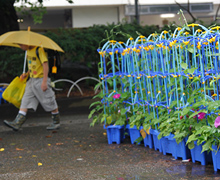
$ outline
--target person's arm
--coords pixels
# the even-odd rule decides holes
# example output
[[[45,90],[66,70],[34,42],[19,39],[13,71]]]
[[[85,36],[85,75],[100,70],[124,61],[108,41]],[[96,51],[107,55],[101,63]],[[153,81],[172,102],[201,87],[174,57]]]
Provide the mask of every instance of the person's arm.
[[[43,80],[41,85],[41,89],[44,91],[46,91],[48,87],[47,85],[48,73],[49,71],[48,62],[45,62],[41,65],[43,65]]]

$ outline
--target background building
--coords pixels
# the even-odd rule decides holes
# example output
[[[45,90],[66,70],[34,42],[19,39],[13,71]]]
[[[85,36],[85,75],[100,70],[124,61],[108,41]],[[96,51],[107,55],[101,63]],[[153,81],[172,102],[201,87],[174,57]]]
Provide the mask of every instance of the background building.
[[[109,1],[105,0],[74,0],[74,4],[70,4],[65,0],[44,0],[44,6],[47,7],[47,14],[44,15],[42,24],[34,24],[31,16],[23,16],[19,15],[19,20],[20,29],[27,29],[28,26],[30,26],[34,29],[51,29],[60,27],[67,28],[85,28],[91,26],[95,24],[108,24],[117,23],[125,21],[132,22],[134,19],[136,14],[135,7],[135,0],[113,0]],[[188,0],[176,0],[177,3],[173,0],[155,0],[153,1],[139,0],[138,5],[139,21],[141,25],[157,25],[161,27],[166,24],[169,24],[173,22],[180,23],[181,26],[181,21],[178,19],[182,16],[177,14],[180,8],[183,10],[185,18],[189,21],[193,19],[189,15],[184,9],[189,7],[187,4]],[[190,0],[190,11],[194,17],[200,20],[209,25],[216,17],[216,13],[219,6],[219,0]],[[183,8],[181,8],[178,4],[180,4]],[[18,6],[20,5],[16,4]]]

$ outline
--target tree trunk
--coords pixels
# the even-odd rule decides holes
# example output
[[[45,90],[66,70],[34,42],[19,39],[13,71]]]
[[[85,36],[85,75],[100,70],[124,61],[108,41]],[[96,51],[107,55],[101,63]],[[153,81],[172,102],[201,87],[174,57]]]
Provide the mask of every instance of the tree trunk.
[[[0,35],[6,32],[15,30],[19,30],[19,26],[17,20],[18,19],[15,8],[14,7],[15,0],[0,0]]]

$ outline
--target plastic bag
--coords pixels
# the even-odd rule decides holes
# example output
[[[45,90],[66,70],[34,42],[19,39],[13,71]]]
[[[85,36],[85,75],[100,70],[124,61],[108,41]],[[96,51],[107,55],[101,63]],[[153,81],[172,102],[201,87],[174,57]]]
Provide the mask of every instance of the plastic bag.
[[[10,103],[11,103],[18,108],[20,108],[22,98],[25,90],[27,78],[26,78],[22,80],[17,76],[17,77],[13,79],[13,80],[8,86],[5,90],[2,95],[3,99],[4,99]]]

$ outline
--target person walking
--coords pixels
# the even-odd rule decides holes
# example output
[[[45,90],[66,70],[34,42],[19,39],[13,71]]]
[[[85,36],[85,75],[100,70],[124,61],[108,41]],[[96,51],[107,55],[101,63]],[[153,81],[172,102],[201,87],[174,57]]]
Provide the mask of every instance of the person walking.
[[[27,51],[27,56],[28,72],[21,75],[20,78],[25,79],[29,75],[29,80],[27,81],[25,91],[22,99],[20,108],[18,113],[15,119],[11,122],[4,120],[4,124],[11,128],[15,131],[18,131],[25,122],[28,109],[32,109],[36,112],[39,102],[43,108],[47,112],[51,112],[52,118],[52,123],[45,129],[50,130],[60,129],[60,116],[57,103],[55,98],[55,94],[51,86],[51,81],[48,75],[49,71],[47,55],[42,47],[38,47],[39,59],[36,53],[37,46],[30,46],[22,44],[19,44],[20,48],[25,51]]]

